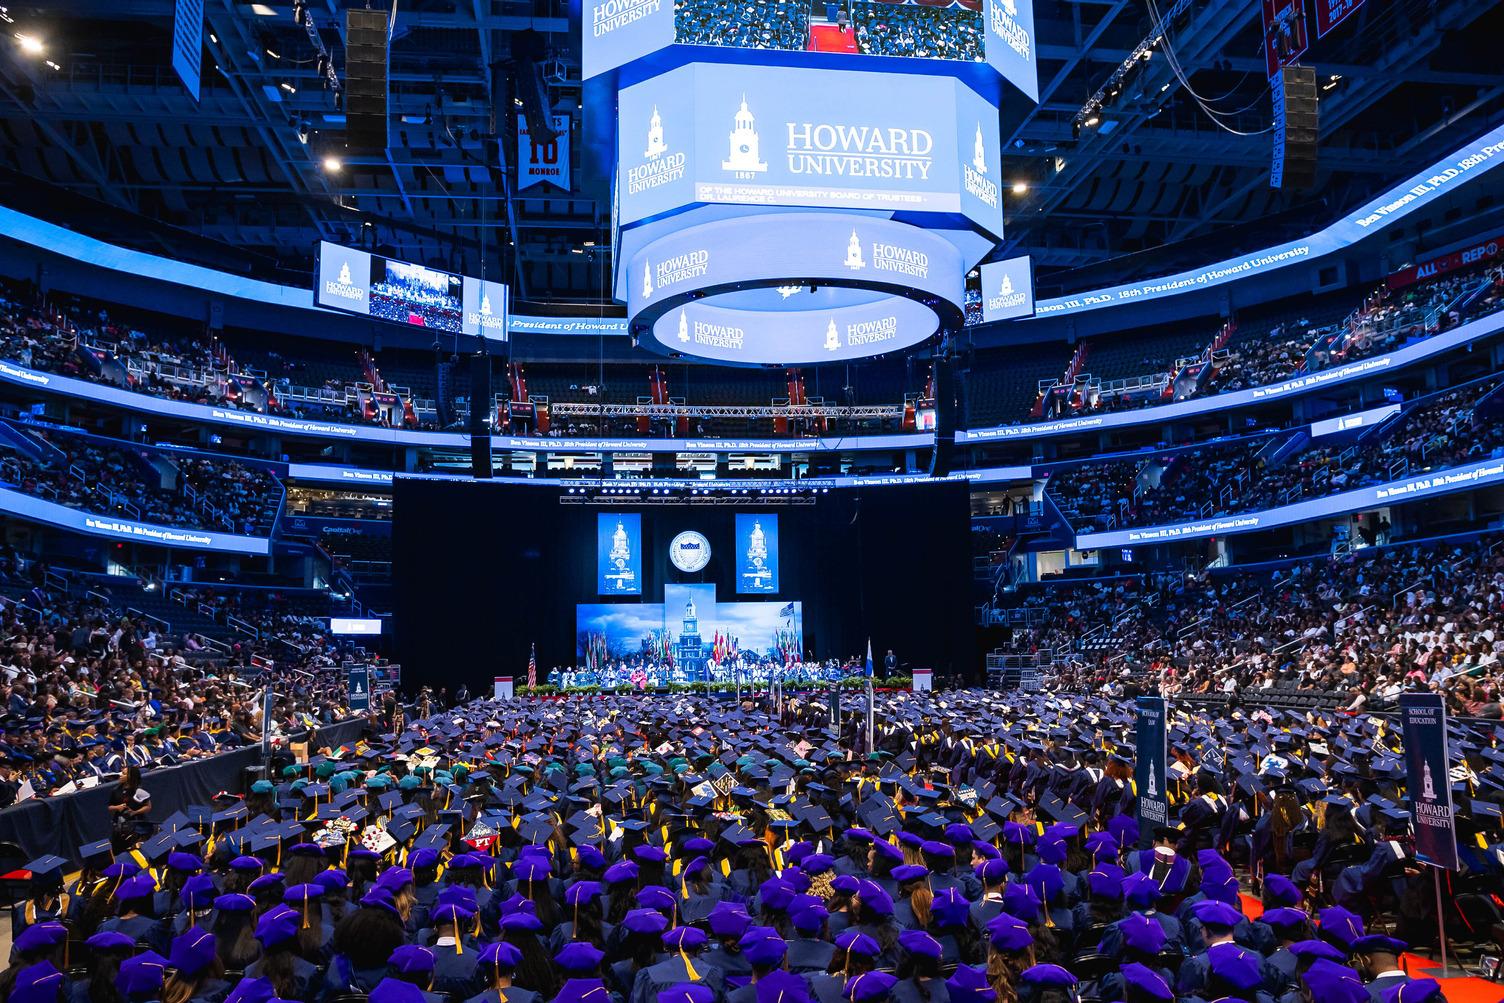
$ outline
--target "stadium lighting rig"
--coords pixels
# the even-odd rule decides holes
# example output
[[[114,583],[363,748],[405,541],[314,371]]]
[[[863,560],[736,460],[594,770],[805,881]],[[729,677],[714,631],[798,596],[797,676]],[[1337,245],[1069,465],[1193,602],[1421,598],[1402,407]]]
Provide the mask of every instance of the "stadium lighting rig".
[[[1081,107],[1074,117],[1072,124],[1073,137],[1078,136],[1083,129],[1093,128],[1100,124],[1102,112],[1113,104],[1125,89],[1128,80],[1133,73],[1152,60],[1154,52],[1164,41],[1169,27],[1190,10],[1191,0],[1176,0],[1146,36],[1122,62],[1099,88]]]

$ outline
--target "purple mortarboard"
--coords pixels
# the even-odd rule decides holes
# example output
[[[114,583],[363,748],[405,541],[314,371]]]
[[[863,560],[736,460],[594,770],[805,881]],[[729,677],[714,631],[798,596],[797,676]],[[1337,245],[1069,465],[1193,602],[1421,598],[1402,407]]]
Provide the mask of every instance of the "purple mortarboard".
[[[1386,990],[1383,995],[1383,1003],[1434,1003],[1443,999],[1442,988],[1436,980],[1428,978],[1418,978]]]
[[[576,941],[567,944],[554,955],[553,961],[560,968],[569,973],[591,972],[597,970],[605,954],[587,941]]]
[[[1293,907],[1302,901],[1303,893],[1290,879],[1280,874],[1272,873],[1265,876],[1263,884],[1262,897],[1266,906],[1283,907]]]
[[[1002,883],[1009,871],[1009,866],[1002,857],[988,859],[975,867],[975,872],[978,878],[986,884],[992,885]]]
[[[214,935],[196,927],[192,928],[172,940],[168,959],[170,966],[186,976],[195,976],[206,969],[214,962],[216,955],[216,941]]]
[[[1404,942],[1394,938],[1378,934],[1364,936],[1357,939],[1350,945],[1349,952],[1355,955],[1360,954],[1383,953],[1393,954],[1397,957],[1408,950],[1408,945]]]
[[[1117,841],[1120,846],[1127,846],[1137,843],[1139,838],[1139,828],[1135,819],[1127,815],[1118,815],[1109,819],[1107,828]]]
[[[1173,990],[1161,975],[1144,965],[1134,962],[1122,965],[1120,971],[1127,987],[1132,990],[1128,995],[1143,999],[1147,998],[1172,1003],[1175,997]]]
[[[1215,978],[1222,984],[1241,991],[1257,988],[1262,982],[1259,956],[1234,943],[1226,942],[1210,946],[1206,952],[1210,976]]]
[[[68,937],[68,930],[63,924],[56,922],[42,922],[28,927],[17,936],[13,945],[13,951],[19,954],[31,954],[50,950],[67,941]]]
[[[1061,865],[1066,859],[1067,853],[1065,844],[1057,840],[1041,840],[1036,847],[1036,854],[1042,863],[1054,865]]]
[[[550,1003],[609,1003],[611,996],[601,979],[568,979]],[[679,1003],[713,1003],[713,993],[706,987],[697,984],[692,986],[696,993],[689,996],[678,996]],[[660,994],[660,999],[664,999],[664,994]],[[704,995],[699,995],[699,991],[703,991]],[[372,1003],[378,1003],[373,998]]]
[[[1035,942],[1027,922],[1006,912],[1001,912],[986,924],[986,930],[991,944],[995,950],[1015,952],[1026,950]]]
[[[1346,960],[1346,954],[1330,944],[1324,941],[1312,939],[1292,943],[1288,949],[1300,960],[1315,959],[1323,959],[1341,963]]]
[[[756,981],[755,989],[757,1003],[809,1003],[810,999],[807,983],[798,975],[783,969],[776,969]]]
[[[121,961],[115,980],[116,989],[124,996],[161,992],[165,979],[165,971],[168,966],[168,960],[150,950]]]
[[[484,947],[479,957],[479,963],[492,965],[504,970],[515,968],[522,960],[521,950],[505,941],[501,941]]]
[[[1167,936],[1162,925],[1152,918],[1135,912],[1119,922],[1118,927],[1125,945],[1130,949],[1145,955],[1156,955],[1165,947]]]
[[[943,889],[934,896],[931,905],[931,914],[937,924],[942,927],[957,927],[966,925],[969,919],[971,904],[956,886]]]
[[[1013,883],[1005,888],[1003,896],[1003,911],[1032,923],[1038,919],[1041,904],[1037,893],[1033,887],[1025,884]]]
[[[1205,926],[1231,929],[1243,921],[1244,917],[1237,909],[1223,901],[1208,899],[1196,902],[1192,909],[1193,916]]]
[[[369,994],[368,1003],[426,1003],[427,997],[417,986],[400,980],[388,977],[383,979]]]
[[[1293,932],[1302,928],[1308,921],[1308,915],[1300,910],[1286,907],[1266,909],[1261,916],[1260,920],[1278,932]]]
[[[242,979],[230,992],[223,1003],[269,1003],[274,997],[274,988],[268,979],[247,977]]]
[[[1357,972],[1343,965],[1324,959],[1317,959],[1301,977],[1314,999],[1326,1003],[1368,1003],[1370,996]]]
[[[274,909],[262,915],[256,922],[255,937],[264,947],[271,947],[288,941],[297,935],[301,921],[300,913],[280,905]]]
[[[627,912],[621,923],[630,932],[640,934],[647,934],[660,933],[668,927],[669,920],[659,912],[652,909],[638,908]]]
[[[848,929],[840,933],[835,940],[836,947],[851,953],[869,957],[875,957],[881,953],[881,948],[876,940],[869,935],[853,929]]]
[[[151,897],[156,892],[156,883],[150,875],[145,873],[139,873],[123,880],[117,887],[115,893],[115,898],[120,901],[137,900]]]
[[[1067,987],[1074,987],[1078,981],[1074,975],[1066,969],[1058,965],[1052,964],[1037,964],[1020,973],[1019,978],[1022,983],[1040,986]]]
[[[60,994],[66,983],[64,975],[50,961],[42,961],[25,968],[19,972],[8,997],[9,1003],[57,1003]]]
[[[612,884],[636,880],[639,872],[637,864],[631,861],[618,861],[607,868],[603,874],[603,878],[607,884]]]
[[[878,971],[869,971],[853,977],[846,982],[843,991],[843,997],[852,1003],[872,1003],[886,998],[898,980],[893,975]]]
[[[995,1003],[996,994],[984,970],[967,965],[960,965],[946,983],[950,1003]]]
[[[1128,906],[1140,908],[1153,905],[1160,894],[1159,884],[1148,873],[1136,872],[1125,877],[1123,884],[1123,897]]]
[[[787,952],[787,945],[774,928],[765,926],[752,926],[744,933],[739,942],[743,955],[748,962],[757,966],[774,966],[781,962]]]
[[[1122,899],[1122,879],[1111,872],[1099,869],[1094,869],[1087,874],[1087,887],[1092,898],[1113,901]]]
[[[717,937],[740,937],[752,921],[741,904],[719,901],[711,910],[707,916],[707,921],[711,934]]]
[[[1318,927],[1321,937],[1345,949],[1350,948],[1353,942],[1365,935],[1364,925],[1360,917],[1348,910],[1339,906],[1331,906],[1320,911],[1318,915]]]
[[[565,893],[565,902],[571,906],[577,906],[594,899],[600,895],[602,890],[600,882],[587,880],[577,882],[569,887]]]
[[[664,932],[661,939],[665,947],[676,950],[687,950],[694,949],[704,946],[708,939],[704,931],[696,927],[686,926],[670,928]]]
[[[674,894],[662,886],[650,885],[640,889],[636,894],[635,899],[637,907],[663,911],[673,910],[675,904]]]
[[[714,1003],[714,993],[710,988],[701,983],[679,983],[657,994],[658,1003]],[[552,1003],[582,1003],[579,999],[565,1000],[563,992]],[[596,1003],[588,1000],[583,1003]]]
[[[424,946],[412,944],[404,944],[397,947],[388,958],[388,968],[399,974],[420,974],[432,972],[435,967],[435,956],[432,950]]]
[[[85,940],[85,944],[96,952],[103,951],[115,951],[120,950],[133,951],[135,947],[134,939],[117,931],[103,931],[93,935]]]
[[[879,916],[891,916],[894,911],[894,903],[892,897],[876,882],[869,879],[859,879],[857,895],[861,901],[863,909]]]
[[[925,930],[917,930],[909,929],[901,932],[897,939],[899,946],[905,951],[912,955],[937,959],[941,957],[943,950],[938,940]]]

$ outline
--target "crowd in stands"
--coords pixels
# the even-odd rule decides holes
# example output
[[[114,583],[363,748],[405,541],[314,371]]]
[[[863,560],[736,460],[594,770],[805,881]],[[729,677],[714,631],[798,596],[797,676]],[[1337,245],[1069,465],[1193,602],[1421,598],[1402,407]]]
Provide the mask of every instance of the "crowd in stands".
[[[1161,525],[1191,519],[1255,511],[1464,464],[1504,454],[1504,423],[1491,405],[1478,415],[1479,403],[1496,389],[1502,378],[1494,377],[1444,392],[1416,404],[1376,430],[1377,438],[1355,444],[1350,440],[1334,446],[1312,444],[1275,463],[1270,460],[1285,437],[1263,436],[1223,443],[1216,442],[1146,459],[1120,458],[1089,462],[1056,472],[1048,480],[1048,491],[1072,525]]]
[[[959,6],[939,7],[908,3],[868,2],[851,3],[853,25],[859,50],[864,54],[973,61],[983,60],[983,27],[980,13]]]
[[[346,673],[336,666],[353,651],[327,634],[326,626],[294,609],[279,596],[253,605],[231,591],[221,596],[200,592],[199,599],[230,604],[236,615],[259,630],[259,637],[227,632],[222,641],[174,630],[158,619],[128,613],[83,583],[66,593],[45,578],[45,567],[6,548],[0,555],[0,677],[0,807],[31,796],[45,796],[119,776],[128,765],[143,770],[182,762],[261,740],[267,728],[275,739],[348,718]],[[275,691],[271,720],[265,718],[262,697],[267,685]]]
[[[1304,317],[1238,332],[1228,345],[1212,353],[1213,335],[1208,335],[1205,376],[1188,382],[1174,369],[1174,360],[1145,360],[1143,376],[1161,376],[1160,389],[1126,393],[1098,394],[1089,389],[1039,393],[1035,403],[1039,421],[1088,413],[1111,413],[1159,405],[1178,400],[1275,384],[1304,372],[1315,372],[1391,352],[1499,309],[1504,303],[1504,265],[1461,273],[1399,291],[1379,287],[1358,308],[1329,323],[1315,323]],[[1030,420],[1026,417],[1015,417],[1003,423],[1019,424]],[[1083,372],[1092,370],[1089,352]]]
[[[1391,707],[1402,692],[1431,687],[1445,693],[1455,715],[1504,717],[1504,541],[1489,535],[1466,542],[1375,547],[1334,556],[1293,560],[1255,571],[1210,571],[1186,578],[1150,579],[1143,576],[1032,586],[1020,591],[1016,604],[1040,614],[1014,630],[1013,650],[1052,652],[1055,686],[1093,691],[1133,684],[1170,693],[1222,695],[1256,703],[1263,692],[1283,688],[1334,693],[1336,705],[1353,711]]]
[[[267,470],[230,459],[158,453],[128,443],[73,435],[59,429],[26,428],[27,432],[59,451],[47,460],[38,460],[14,450],[0,451],[0,477],[19,490],[78,509],[173,527],[220,529],[244,535],[267,535],[272,527],[283,495],[278,480]],[[163,465],[175,483],[163,487]]]
[[[809,4],[795,0],[675,0],[675,40],[679,43],[758,49],[805,50],[809,40]]]
[[[118,321],[96,305],[50,299],[46,308],[29,306],[23,292],[0,286],[0,356],[27,366],[168,398],[315,420],[438,429],[436,411],[385,407],[355,386],[366,378],[355,364],[345,378],[312,368],[288,351],[254,354],[255,365],[239,365],[221,340],[149,324]],[[1105,393],[1084,385],[1071,391],[1042,394],[1033,402],[1036,419],[1125,410],[1273,383],[1305,371],[1314,371],[1391,351],[1497,309],[1504,294],[1504,266],[1456,274],[1401,290],[1378,289],[1356,309],[1284,318],[1266,328],[1254,322],[1234,331],[1228,344],[1213,351],[1210,333],[1201,370],[1176,370],[1176,361],[1163,352],[1143,360],[1144,376],[1162,375],[1135,392]],[[506,429],[509,433],[554,438],[606,435],[644,436],[773,434],[755,419],[692,417],[687,428],[675,421],[653,420],[645,433],[635,417],[560,415],[545,427],[540,421]],[[977,17],[963,8],[877,3],[859,4],[857,32],[897,32],[910,20]],[[976,416],[974,422],[1029,422],[1028,400],[999,401],[1004,413]],[[832,432],[892,431],[895,419],[831,423]],[[722,403],[736,396],[735,386],[692,395],[692,404]],[[780,29],[802,34],[798,14],[773,19]],[[801,423],[786,434],[808,435],[814,430]],[[1092,362],[1089,345],[1081,373],[1090,375]],[[545,383],[542,393],[572,400]],[[897,404],[902,388],[880,399]],[[778,392],[748,397],[764,404]],[[630,403],[637,395],[617,395],[617,401]]]

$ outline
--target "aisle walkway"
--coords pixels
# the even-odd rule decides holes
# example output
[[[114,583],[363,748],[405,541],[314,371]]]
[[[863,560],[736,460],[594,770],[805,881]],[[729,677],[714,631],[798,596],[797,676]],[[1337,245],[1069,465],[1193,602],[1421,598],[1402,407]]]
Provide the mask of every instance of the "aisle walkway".
[[[854,53],[858,52],[854,31],[842,32],[836,25],[812,25],[810,32],[810,42],[807,49],[814,51]]]

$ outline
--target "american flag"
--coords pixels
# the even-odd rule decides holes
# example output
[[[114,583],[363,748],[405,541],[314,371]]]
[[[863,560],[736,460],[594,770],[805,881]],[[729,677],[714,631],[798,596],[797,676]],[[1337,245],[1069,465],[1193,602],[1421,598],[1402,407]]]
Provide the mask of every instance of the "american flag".
[[[528,665],[528,687],[534,687],[537,685],[536,680],[537,671],[536,654],[536,645],[534,641],[531,647],[530,655]]]

